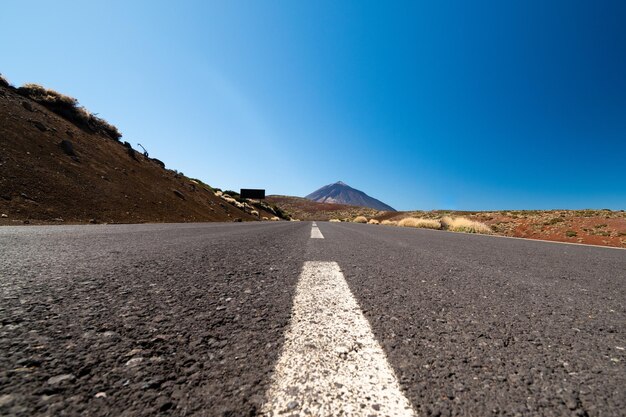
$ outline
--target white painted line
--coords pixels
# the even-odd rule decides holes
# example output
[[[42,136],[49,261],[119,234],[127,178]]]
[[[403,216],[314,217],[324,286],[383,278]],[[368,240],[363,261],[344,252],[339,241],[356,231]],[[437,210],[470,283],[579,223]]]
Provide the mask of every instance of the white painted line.
[[[337,262],[305,262],[294,300],[291,325],[285,336],[285,342],[282,354],[275,368],[272,384],[267,393],[266,401],[261,410],[261,415],[274,416],[285,415],[342,416],[416,416],[411,404],[403,394],[393,370],[388,363],[384,352],[372,333],[369,323],[361,311],[347,284]]]
[[[324,239],[324,237],[315,222],[313,222],[311,230],[311,234],[310,238],[319,238]]]

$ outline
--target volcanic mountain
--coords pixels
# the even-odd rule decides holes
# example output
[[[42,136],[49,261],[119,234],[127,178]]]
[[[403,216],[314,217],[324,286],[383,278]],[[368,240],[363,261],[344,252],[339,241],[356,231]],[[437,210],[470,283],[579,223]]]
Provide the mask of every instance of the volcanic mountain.
[[[384,211],[397,211],[385,203],[384,203],[374,198],[359,190],[357,190],[340,181],[333,184],[330,184],[323,187],[306,196],[305,198],[317,202],[342,204],[355,206],[366,207]]]

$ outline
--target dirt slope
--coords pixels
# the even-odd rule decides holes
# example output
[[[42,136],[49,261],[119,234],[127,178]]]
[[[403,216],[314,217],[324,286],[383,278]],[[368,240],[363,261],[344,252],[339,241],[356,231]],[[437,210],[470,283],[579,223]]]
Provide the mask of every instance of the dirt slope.
[[[18,94],[13,87],[0,86],[0,224],[10,224],[62,222],[69,223],[99,222],[114,223],[211,221],[255,220],[259,218],[228,203],[214,194],[210,187],[163,168],[159,163],[127,148],[123,144],[100,133],[91,133],[78,127],[39,104]],[[62,140],[71,142],[75,156],[61,148]],[[273,217],[271,213],[261,212],[262,216]]]

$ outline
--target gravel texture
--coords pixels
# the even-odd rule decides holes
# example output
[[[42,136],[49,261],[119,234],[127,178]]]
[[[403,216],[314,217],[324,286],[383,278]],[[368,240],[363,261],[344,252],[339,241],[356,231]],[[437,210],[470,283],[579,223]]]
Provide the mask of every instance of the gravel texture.
[[[317,222],[326,240],[311,245],[306,258],[312,260],[337,260],[354,294],[385,350],[402,386],[419,414],[423,416],[495,416],[499,415],[594,416],[623,416],[626,409],[626,288],[626,250],[589,247],[436,231],[405,229],[381,226]]]
[[[309,230],[306,224],[266,224],[34,227],[0,229],[0,353],[0,415],[55,415],[149,416],[161,413],[175,415],[253,415],[263,402],[268,377],[280,352]]]
[[[310,239],[311,223],[218,224],[21,227],[0,227],[0,415],[35,416],[93,415],[98,416],[242,416],[259,414],[288,330],[297,281],[305,261],[336,261],[412,406],[422,416],[519,415],[620,416],[626,408],[626,251],[381,226],[317,222],[324,239]]]

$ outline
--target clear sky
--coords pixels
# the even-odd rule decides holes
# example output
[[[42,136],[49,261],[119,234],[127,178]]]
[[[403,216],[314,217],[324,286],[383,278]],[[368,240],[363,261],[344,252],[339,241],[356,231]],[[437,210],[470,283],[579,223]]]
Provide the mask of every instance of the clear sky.
[[[117,126],[134,147],[138,141],[169,167],[221,188],[261,187],[271,193],[303,196],[324,185],[341,180],[399,209],[455,209],[626,208],[626,2],[597,0],[441,1],[164,1],[40,1],[4,0],[0,12],[0,70],[14,85],[36,82],[77,98],[84,106]]]

